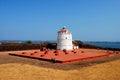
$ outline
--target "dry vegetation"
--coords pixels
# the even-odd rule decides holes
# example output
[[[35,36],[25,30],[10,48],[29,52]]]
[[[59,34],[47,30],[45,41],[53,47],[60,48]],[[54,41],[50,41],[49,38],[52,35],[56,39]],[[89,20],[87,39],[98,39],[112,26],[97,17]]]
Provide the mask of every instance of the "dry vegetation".
[[[8,52],[0,52],[0,80],[120,80],[120,59],[114,60],[111,61],[98,64],[89,65],[89,66],[80,67],[80,63],[79,66],[78,63],[62,64],[55,64],[48,62],[41,61],[37,60],[22,58],[17,57],[8,55]],[[73,68],[67,70],[61,69],[59,69],[62,68],[68,67],[72,66]],[[56,68],[57,67],[61,67],[59,68]],[[77,65],[78,67],[76,68]],[[3,53],[5,54],[2,54]],[[52,67],[54,68],[51,68]]]

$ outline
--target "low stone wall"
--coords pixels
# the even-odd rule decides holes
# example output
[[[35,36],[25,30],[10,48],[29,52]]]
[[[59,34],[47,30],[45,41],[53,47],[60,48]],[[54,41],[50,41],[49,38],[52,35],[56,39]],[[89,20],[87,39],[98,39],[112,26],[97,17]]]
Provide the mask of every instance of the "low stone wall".
[[[40,44],[1,44],[0,47],[0,51],[12,51],[23,50],[27,50],[36,49],[40,49]]]

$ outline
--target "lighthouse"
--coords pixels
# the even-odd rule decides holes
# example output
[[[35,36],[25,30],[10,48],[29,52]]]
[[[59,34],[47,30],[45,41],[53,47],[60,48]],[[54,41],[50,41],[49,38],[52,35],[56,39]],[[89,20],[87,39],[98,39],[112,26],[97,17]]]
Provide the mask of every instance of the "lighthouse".
[[[58,31],[57,44],[57,49],[62,50],[72,50],[73,49],[72,40],[72,36],[71,32],[68,31],[66,27],[63,27],[62,29]]]

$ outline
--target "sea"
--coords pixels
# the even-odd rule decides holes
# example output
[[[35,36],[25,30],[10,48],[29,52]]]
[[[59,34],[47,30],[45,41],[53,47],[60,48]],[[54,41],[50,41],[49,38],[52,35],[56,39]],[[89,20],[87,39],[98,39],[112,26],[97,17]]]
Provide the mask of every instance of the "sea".
[[[91,41],[93,42],[89,41],[85,41],[85,43],[93,45],[102,47],[107,48],[119,48],[120,50],[120,42],[99,42]]]
[[[116,42],[102,41],[81,41],[87,44],[89,44],[102,47],[107,48],[115,48],[120,49],[120,42]],[[0,44],[8,42],[12,42],[21,43],[25,43],[29,40],[0,40]],[[35,44],[47,42],[48,43],[56,43],[58,41],[42,41],[38,40],[34,40],[31,42]]]

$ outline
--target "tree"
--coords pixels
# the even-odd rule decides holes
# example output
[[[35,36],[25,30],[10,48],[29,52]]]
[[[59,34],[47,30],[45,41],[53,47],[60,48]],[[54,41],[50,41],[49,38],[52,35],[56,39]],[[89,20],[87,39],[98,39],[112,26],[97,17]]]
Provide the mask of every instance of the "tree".
[[[32,42],[33,41],[29,40],[25,43],[30,44],[32,44]]]

